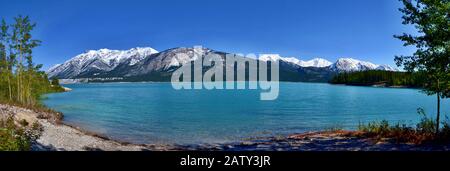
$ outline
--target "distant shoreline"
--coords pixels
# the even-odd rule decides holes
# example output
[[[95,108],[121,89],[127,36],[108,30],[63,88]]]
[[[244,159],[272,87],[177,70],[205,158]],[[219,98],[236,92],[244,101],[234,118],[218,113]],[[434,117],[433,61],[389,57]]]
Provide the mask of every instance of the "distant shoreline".
[[[71,90],[73,89],[69,88],[63,86],[61,87],[65,90],[63,91],[66,92],[73,91]]]
[[[293,83],[312,84],[325,84],[337,86],[347,86],[364,87],[383,88],[403,89],[421,89],[417,87],[405,86],[389,86],[373,84],[368,85],[350,84],[337,84],[326,82],[307,82],[287,81],[280,81],[280,83]],[[63,85],[68,85],[87,84],[123,84],[142,83],[169,83],[171,82],[161,81],[143,81],[139,82],[97,82],[69,83],[60,83]],[[65,87],[62,88],[69,89],[68,91],[72,91],[72,89]]]

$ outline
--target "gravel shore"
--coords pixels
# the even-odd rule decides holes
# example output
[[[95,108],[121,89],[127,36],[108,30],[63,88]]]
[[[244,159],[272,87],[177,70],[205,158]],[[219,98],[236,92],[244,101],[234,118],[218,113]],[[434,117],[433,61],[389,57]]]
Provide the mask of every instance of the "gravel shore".
[[[159,145],[140,145],[128,144],[115,141],[90,133],[81,130],[67,125],[61,124],[53,123],[46,119],[39,119],[40,114],[30,110],[8,105],[0,104],[0,119],[5,119],[11,115],[17,121],[25,120],[29,123],[34,123],[36,122],[42,125],[43,131],[39,139],[33,143],[32,150],[37,151],[90,151],[94,150],[105,151],[131,151],[154,150],[162,151],[166,150],[170,150],[171,147]]]
[[[77,129],[64,125],[56,125],[49,122],[45,120],[39,120],[39,123],[43,126],[44,130],[41,136],[33,146],[33,150],[38,151],[47,151],[51,150],[62,151],[114,151],[131,151],[154,150],[169,150],[165,147],[156,147],[158,146],[151,147],[140,145],[127,144],[114,141],[110,140],[83,132]]]
[[[26,109],[8,105],[0,104],[0,119],[4,119],[8,117],[13,117],[17,121],[25,120],[29,123],[38,123],[42,125],[43,131],[39,139],[33,143],[32,150],[37,151],[150,151],[165,151],[188,150],[217,151],[450,151],[450,145],[422,145],[390,143],[388,140],[380,142],[379,141],[351,136],[350,131],[315,132],[289,135],[285,137],[269,138],[261,138],[233,143],[221,144],[206,144],[184,145],[150,145],[152,144],[141,145],[118,142],[74,127],[62,124],[58,124],[48,119],[40,119],[43,113],[39,113]]]

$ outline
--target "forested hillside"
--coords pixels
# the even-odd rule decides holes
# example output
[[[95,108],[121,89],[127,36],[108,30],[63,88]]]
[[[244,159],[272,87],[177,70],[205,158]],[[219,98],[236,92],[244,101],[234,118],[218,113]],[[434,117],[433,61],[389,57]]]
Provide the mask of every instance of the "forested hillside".
[[[415,87],[422,87],[424,83],[423,74],[418,73],[400,72],[388,71],[372,70],[368,70],[370,71],[348,72],[340,73],[331,79],[329,83],[336,84],[357,85],[368,86],[372,85],[387,86],[392,86]]]

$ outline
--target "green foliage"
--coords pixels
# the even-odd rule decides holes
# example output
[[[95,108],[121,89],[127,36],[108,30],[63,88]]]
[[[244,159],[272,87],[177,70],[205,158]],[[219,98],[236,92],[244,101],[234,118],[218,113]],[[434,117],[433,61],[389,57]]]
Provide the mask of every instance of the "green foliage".
[[[424,92],[429,95],[437,94],[437,108],[436,127],[439,128],[440,110],[440,98],[446,98],[450,97],[450,16],[450,0],[402,0],[404,7],[399,10],[403,13],[403,24],[408,25],[413,25],[419,33],[411,34],[404,33],[401,35],[394,36],[404,42],[404,46],[414,46],[416,50],[414,54],[407,56],[397,56],[395,60],[398,66],[403,66],[406,71],[413,72],[420,72],[425,73],[425,84],[423,84]],[[436,134],[438,133],[439,129],[436,129]]]
[[[379,122],[373,122],[369,123],[366,125],[360,123],[358,127],[358,130],[363,132],[385,136],[390,132],[391,128],[388,121],[384,120],[383,120]]]
[[[442,127],[440,132],[441,136],[444,141],[450,142],[450,122],[448,118],[447,118],[445,122],[443,122],[443,127]]]
[[[425,143],[446,143],[450,142],[450,128],[449,121],[443,122],[443,127],[440,129],[439,134],[435,134],[436,130],[436,120],[427,116],[424,111],[424,110],[419,108],[417,113],[421,116],[421,120],[413,127],[398,123],[394,125],[390,125],[388,121],[384,120],[379,122],[372,122],[365,124],[359,123],[358,130],[363,133],[363,136],[368,137],[374,137],[379,139],[386,138],[392,139],[398,142],[404,142],[420,144]]]
[[[408,25],[413,25],[420,34],[410,35],[412,34],[403,33],[403,35],[396,35],[395,37],[403,41],[405,46],[415,46],[417,50],[412,56],[397,56],[396,61],[399,66],[403,65],[407,71],[412,71],[419,70],[429,72],[434,81],[439,77],[445,78],[448,73],[449,67],[450,47],[449,42],[450,44],[450,21],[449,17],[450,13],[450,1],[446,0],[417,0],[413,1],[409,0],[401,0],[405,7],[399,10],[404,13],[403,20],[403,24]]]
[[[37,65],[33,63],[32,50],[40,44],[40,41],[32,38],[31,32],[35,26],[30,21],[28,17],[19,16],[14,18],[15,24],[8,25],[4,19],[0,24],[0,103],[5,103],[37,110],[45,110],[39,102],[42,95],[46,93],[63,91],[63,88],[57,82],[53,81],[53,84],[49,81],[45,72],[40,71],[42,65]],[[40,135],[42,131],[42,127],[37,123],[30,124],[25,120],[21,120],[16,123],[13,118],[9,118],[5,121],[0,121],[0,151],[19,151],[30,150],[31,146],[31,142],[35,141]],[[44,116],[56,120],[62,117],[60,114],[53,116]]]
[[[421,120],[416,126],[416,131],[421,132],[419,133],[429,134],[434,134],[432,133],[436,132],[436,122],[433,118],[429,118],[426,114],[424,110],[421,108],[418,109],[418,114],[421,115]]]
[[[59,85],[59,80],[57,78],[53,78],[51,81],[51,85],[55,86],[59,86],[60,84]]]
[[[372,70],[367,71],[351,72],[340,73],[331,79],[330,83],[335,84],[359,85],[365,85],[363,86],[373,85],[396,86],[414,87],[418,88],[423,86],[424,75],[420,73],[400,72],[386,71]]]
[[[14,18],[14,24],[8,25],[4,19],[0,24],[0,102],[18,104],[27,107],[32,108],[39,105],[39,98],[46,93],[63,91],[60,85],[55,82],[51,83],[48,79],[46,73],[40,70],[43,65],[37,65],[33,63],[33,59],[32,52],[33,48],[37,47],[41,42],[32,38],[31,32],[36,25],[30,21],[29,17],[18,16]]]
[[[31,127],[22,126],[18,126],[14,123],[14,119],[11,117],[5,121],[1,120],[0,123],[0,151],[27,151],[31,149],[31,145],[33,141],[34,141],[40,137],[42,132],[42,126],[35,122]]]

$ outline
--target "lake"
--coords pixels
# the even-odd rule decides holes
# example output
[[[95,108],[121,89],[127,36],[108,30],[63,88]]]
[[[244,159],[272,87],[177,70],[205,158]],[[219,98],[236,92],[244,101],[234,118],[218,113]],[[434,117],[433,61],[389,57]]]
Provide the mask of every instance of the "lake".
[[[423,95],[418,89],[384,88],[334,85],[317,83],[280,83],[280,93],[278,99],[274,101],[260,101],[260,90],[174,90],[170,83],[100,83],[98,84],[78,84],[64,85],[74,91],[63,93],[49,94],[44,102],[48,107],[64,113],[64,123],[80,127],[86,130],[105,135],[113,139],[135,143],[156,144],[184,144],[207,143],[221,143],[238,141],[254,137],[262,137],[284,135],[309,131],[318,131],[337,127],[345,129],[357,129],[359,123],[366,123],[385,119],[392,122],[399,122],[411,125],[415,124],[420,118],[417,112],[417,108],[421,107],[431,116],[435,116],[436,97]],[[449,114],[449,100],[444,100],[442,104],[442,113]]]

